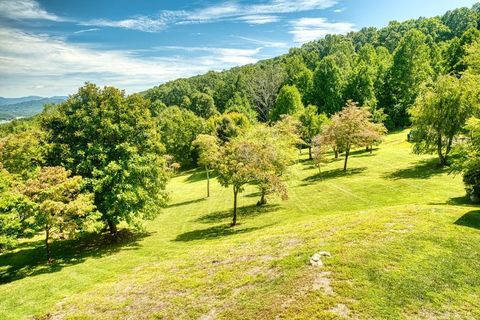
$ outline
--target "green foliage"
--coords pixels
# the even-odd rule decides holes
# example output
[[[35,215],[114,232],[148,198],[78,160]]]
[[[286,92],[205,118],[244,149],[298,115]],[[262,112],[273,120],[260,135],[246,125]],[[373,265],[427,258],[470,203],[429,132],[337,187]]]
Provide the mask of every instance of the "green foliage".
[[[195,113],[198,116],[206,119],[216,114],[217,110],[215,106],[213,98],[208,94],[199,92],[195,92],[190,99],[190,104],[189,109]]]
[[[390,98],[385,106],[385,110],[392,119],[394,127],[402,127],[409,124],[409,120],[407,114],[407,110],[412,106],[420,91],[421,84],[429,80],[432,75],[432,70],[430,62],[430,50],[426,43],[427,38],[424,34],[417,30],[410,30],[402,39],[398,47],[395,51],[393,61],[387,81],[388,91]]]
[[[50,259],[50,248],[49,240],[53,237],[73,237],[80,231],[95,230],[98,218],[97,214],[93,213],[95,208],[93,204],[93,194],[86,194],[81,192],[83,182],[80,176],[69,177],[71,174],[62,167],[44,167],[40,171],[34,178],[29,179],[21,189],[21,193],[25,195],[29,200],[38,225],[40,225],[45,232],[45,239],[47,259]]]
[[[479,16],[476,12],[465,7],[449,11],[442,17],[442,21],[450,30],[452,36],[460,37],[466,30],[473,28],[477,28]]]
[[[219,148],[217,138],[213,136],[204,134],[199,134],[193,143],[193,147],[197,148],[199,156],[198,160],[198,164],[205,167],[213,167],[214,163],[218,160],[218,156]]]
[[[333,147],[336,153],[341,152],[345,152],[344,171],[347,171],[347,164],[351,149],[354,147],[370,147],[374,144],[381,141],[381,136],[387,132],[382,124],[376,124],[371,121],[371,115],[367,108],[359,108],[355,102],[348,101],[343,110],[335,114],[331,120],[331,124],[327,126],[321,137],[322,145],[329,145]]]
[[[25,198],[15,190],[18,188],[18,182],[6,171],[2,169],[0,172],[0,251],[13,247],[16,243],[17,239],[29,237],[35,234],[36,228],[35,218],[31,211],[31,208]]]
[[[44,139],[44,133],[38,130],[30,130],[11,134],[0,140],[0,162],[4,168],[10,173],[19,175],[24,179],[34,175],[39,168],[45,161],[46,147]]]
[[[285,184],[281,181],[280,177],[285,171],[288,165],[292,163],[295,148],[289,135],[291,133],[284,130],[285,126],[271,127],[267,127],[263,125],[257,125],[243,135],[233,139],[220,149],[220,154],[216,163],[216,169],[218,173],[218,181],[224,187],[233,187],[234,198],[232,226],[237,224],[237,197],[244,189],[245,185],[250,184],[255,184],[259,186],[261,193],[261,198],[258,204],[262,205],[266,203],[265,195],[268,193],[279,193],[283,199],[287,199],[287,189]]]
[[[379,64],[377,61],[377,54],[375,48],[369,44],[362,47],[358,55],[358,60],[352,76],[348,85],[346,96],[362,105],[370,107],[374,107],[377,105],[377,101],[375,83],[377,79]]]
[[[456,158],[453,165],[453,171],[463,173],[463,180],[467,194],[473,202],[478,203],[480,200],[480,119],[473,117],[468,120],[466,125],[467,135],[468,138],[465,143],[457,146],[456,150]]]
[[[205,169],[207,176],[207,197],[211,196],[210,195],[210,175],[209,173],[210,169],[215,167],[215,163],[218,161],[219,155],[219,149],[218,140],[215,136],[199,134],[193,143],[193,146],[197,149],[199,156],[198,160],[198,164],[205,167]]]
[[[470,45],[466,47],[466,55],[464,58],[465,65],[467,66],[467,72],[470,74],[476,75],[480,75],[480,40],[477,40]]]
[[[196,160],[196,154],[192,147],[192,144],[198,134],[205,132],[205,121],[189,110],[173,106],[175,107],[169,107],[162,112],[157,119],[158,129],[161,134],[160,141],[165,147],[167,154],[173,156],[175,162],[179,163],[184,167],[190,167],[194,165]]]
[[[297,88],[293,85],[284,85],[281,89],[278,95],[274,106],[271,112],[270,119],[273,121],[278,121],[282,115],[293,115],[301,112],[304,108],[302,101],[301,96]]]
[[[346,82],[345,74],[339,65],[335,56],[330,55],[321,60],[314,72],[313,79],[313,96],[315,103],[319,108],[319,112],[324,112],[328,114],[332,114],[340,110],[344,102],[344,93]]]
[[[207,124],[208,130],[209,132],[217,137],[222,144],[227,142],[243,133],[250,127],[251,123],[245,115],[241,113],[232,112],[229,113],[210,118]]]
[[[309,151],[309,158],[312,158],[311,150],[312,146],[313,138],[321,133],[322,126],[328,123],[329,119],[325,114],[318,114],[316,106],[310,105],[303,110],[303,111],[299,116],[299,120],[301,124],[300,129],[300,136],[303,141],[308,145]]]
[[[94,203],[97,209],[102,215],[102,219],[108,223],[112,233],[116,233],[116,226],[121,220],[136,226],[140,218],[151,218],[159,212],[151,209],[165,204],[166,173],[163,168],[163,158],[164,148],[161,144],[156,124],[150,114],[147,101],[138,95],[125,96],[124,92],[112,87],[99,88],[93,84],[88,83],[56,108],[45,115],[41,123],[47,135],[47,141],[53,145],[48,159],[49,165],[61,165],[74,174],[84,178],[87,190],[94,194]]]
[[[455,38],[450,41],[446,49],[444,54],[445,58],[444,60],[445,68],[446,73],[453,74],[458,77],[465,72],[469,64],[467,56],[469,48],[473,45],[473,46],[480,41],[480,31],[475,28],[467,30],[460,38]]]
[[[458,79],[453,76],[440,76],[432,87],[425,88],[424,92],[420,95],[411,111],[415,142],[414,151],[418,153],[437,153],[439,158],[439,163],[443,165],[447,164],[447,158],[451,150],[454,139],[461,131],[467,118],[474,113],[475,107],[475,101],[472,101],[470,93],[472,89],[471,83],[466,78]]]
[[[237,92],[235,92],[234,96],[226,102],[224,113],[239,113],[245,115],[251,123],[255,123],[257,120],[257,116],[256,112],[252,109],[251,105],[247,97]]]

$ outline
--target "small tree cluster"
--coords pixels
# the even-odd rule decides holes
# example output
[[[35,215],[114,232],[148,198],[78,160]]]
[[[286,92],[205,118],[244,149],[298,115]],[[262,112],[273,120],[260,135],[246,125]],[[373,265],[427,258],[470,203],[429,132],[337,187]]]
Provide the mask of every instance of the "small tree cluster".
[[[387,132],[382,123],[373,123],[371,120],[371,114],[367,108],[359,108],[355,102],[348,101],[344,109],[332,116],[331,124],[327,126],[320,139],[322,145],[330,145],[333,149],[337,158],[339,153],[344,152],[345,156],[343,170],[346,171],[349,157],[352,148],[357,147],[365,147],[371,149],[373,145],[380,142],[382,137]]]
[[[230,141],[224,146],[220,148],[219,155],[216,165],[216,169],[218,173],[218,179],[221,185],[225,187],[233,187],[233,192],[234,198],[232,227],[237,223],[237,202],[238,194],[244,190],[245,185],[249,184],[253,184],[258,186],[261,193],[261,198],[258,204],[261,205],[266,203],[266,194],[271,193],[277,193],[284,199],[288,198],[287,187],[282,181],[281,177],[284,173],[288,165],[292,163],[295,150],[295,143],[298,139],[294,139],[295,133],[291,131],[291,124],[281,121],[278,126],[273,127],[259,126],[252,129],[245,134]]]

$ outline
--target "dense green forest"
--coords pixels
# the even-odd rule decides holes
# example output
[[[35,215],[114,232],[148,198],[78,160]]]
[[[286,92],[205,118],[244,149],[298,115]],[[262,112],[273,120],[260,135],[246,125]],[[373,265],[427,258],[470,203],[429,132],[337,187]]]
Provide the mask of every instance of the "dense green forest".
[[[475,135],[478,125],[474,117],[478,116],[480,56],[480,5],[448,11],[444,16],[391,23],[383,29],[367,28],[345,35],[332,35],[290,50],[286,55],[221,72],[212,72],[191,78],[172,81],[138,94],[127,95],[121,90],[111,87],[100,88],[89,82],[63,103],[46,107],[43,113],[31,120],[15,121],[1,128],[0,160],[2,164],[2,211],[0,223],[2,248],[7,248],[18,238],[46,231],[46,246],[55,227],[60,238],[87,230],[108,229],[115,236],[118,223],[125,222],[138,227],[143,219],[154,217],[159,211],[153,209],[166,204],[168,196],[164,191],[169,177],[181,168],[203,167],[214,172],[223,185],[234,189],[234,225],[236,221],[236,196],[248,184],[258,185],[261,192],[260,206],[266,203],[265,195],[272,193],[287,195],[283,174],[294,159],[295,149],[308,147],[310,159],[320,168],[327,152],[332,149],[336,158],[344,155],[344,171],[352,148],[361,147],[371,151],[386,132],[414,125],[411,134],[415,152],[437,153],[440,165],[447,165],[453,149],[457,157],[454,170],[464,172],[469,194],[474,198],[478,197],[476,160],[471,157],[477,143],[473,137],[455,151],[455,143],[460,136]],[[62,191],[64,187],[70,190],[68,196]]]

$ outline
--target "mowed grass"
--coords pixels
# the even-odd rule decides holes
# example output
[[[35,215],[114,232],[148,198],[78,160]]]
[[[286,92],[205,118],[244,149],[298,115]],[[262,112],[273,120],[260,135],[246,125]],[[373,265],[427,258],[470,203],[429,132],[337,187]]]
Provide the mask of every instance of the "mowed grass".
[[[94,237],[55,244],[53,253],[58,261],[51,265],[35,262],[43,257],[42,243],[37,241],[24,242],[16,251],[0,255],[0,319],[20,319],[35,316],[56,319],[339,319],[480,319],[480,210],[465,199],[461,178],[436,167],[434,157],[413,155],[404,132],[388,135],[383,144],[371,154],[358,151],[351,158],[347,175],[342,172],[342,160],[331,161],[322,170],[322,174],[301,154],[289,177],[289,201],[269,198],[269,205],[260,209],[255,206],[258,196],[256,187],[248,187],[240,198],[239,226],[232,228],[228,227],[231,220],[232,190],[223,188],[213,181],[210,199],[204,199],[206,182],[202,171],[188,172],[170,181],[171,203],[156,220],[148,222],[144,234],[131,235],[116,245],[109,245]],[[329,251],[333,257],[323,259],[324,267],[309,266],[309,257],[317,251]]]

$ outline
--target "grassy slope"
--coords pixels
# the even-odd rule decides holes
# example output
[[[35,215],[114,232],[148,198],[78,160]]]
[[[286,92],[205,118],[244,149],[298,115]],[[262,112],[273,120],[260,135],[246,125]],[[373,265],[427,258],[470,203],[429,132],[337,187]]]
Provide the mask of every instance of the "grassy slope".
[[[290,198],[286,203],[274,199],[268,207],[258,210],[253,206],[257,200],[255,188],[248,188],[240,199],[241,210],[239,227],[229,228],[232,192],[213,183],[211,199],[204,200],[205,184],[201,173],[187,174],[175,178],[168,187],[172,190],[172,205],[147,227],[148,235],[133,239],[125,246],[92,246],[87,250],[76,243],[56,245],[56,255],[63,255],[57,264],[49,267],[32,265],[32,259],[43,254],[40,242],[26,243],[18,252],[0,256],[0,272],[4,271],[0,294],[0,319],[14,319],[50,313],[56,316],[78,319],[151,318],[181,319],[186,318],[222,319],[273,318],[338,318],[342,314],[352,318],[425,318],[480,318],[480,212],[477,207],[462,204],[463,189],[460,177],[454,177],[434,168],[430,157],[413,155],[403,133],[392,134],[373,155],[358,153],[351,158],[349,174],[345,176],[338,170],[343,164],[339,161],[333,161],[325,167],[322,179],[308,161],[301,161],[294,167],[290,184]],[[320,249],[333,253],[322,269],[308,266],[309,256]]]

